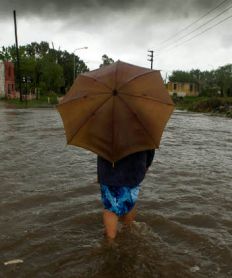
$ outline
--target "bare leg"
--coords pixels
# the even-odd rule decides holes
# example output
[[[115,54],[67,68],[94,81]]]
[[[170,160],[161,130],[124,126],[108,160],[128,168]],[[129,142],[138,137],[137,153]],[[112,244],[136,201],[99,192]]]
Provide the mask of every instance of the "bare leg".
[[[120,218],[121,221],[126,225],[131,225],[133,222],[135,218],[136,214],[136,204],[131,211]]]
[[[106,234],[109,239],[114,239],[116,237],[117,233],[118,216],[114,213],[110,211],[105,209],[103,212],[103,220],[105,227]]]

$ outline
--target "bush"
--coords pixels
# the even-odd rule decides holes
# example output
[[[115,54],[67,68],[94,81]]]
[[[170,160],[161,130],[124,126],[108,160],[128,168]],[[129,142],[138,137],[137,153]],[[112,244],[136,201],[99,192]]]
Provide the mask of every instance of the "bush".
[[[179,109],[184,109],[195,112],[210,112],[217,113],[225,115],[229,117],[232,117],[232,97],[204,97],[200,96],[202,97],[187,97],[183,98],[183,100],[178,99],[180,100],[175,101],[176,105]]]
[[[56,93],[52,91],[51,90],[48,94],[47,92],[47,96],[49,99],[49,103],[54,105],[57,104],[58,104],[58,100],[57,99],[58,97]]]

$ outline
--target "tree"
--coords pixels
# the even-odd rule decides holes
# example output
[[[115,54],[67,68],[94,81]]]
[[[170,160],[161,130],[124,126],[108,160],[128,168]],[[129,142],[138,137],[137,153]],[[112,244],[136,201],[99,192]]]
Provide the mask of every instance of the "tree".
[[[173,71],[171,76],[169,76],[169,81],[174,82],[194,82],[195,80],[193,74],[192,74],[189,72],[178,70],[174,71]]]
[[[41,60],[40,64],[41,78],[40,76],[39,84],[42,85],[42,91],[44,91],[44,93],[49,92],[60,92],[60,89],[63,85],[64,87],[64,81],[63,68],[58,64],[52,62],[54,61],[47,59],[49,58],[45,57]]]
[[[75,58],[75,72],[77,75],[84,72],[89,71],[89,70],[85,63],[77,56],[73,57],[73,54],[71,54],[66,51],[62,52],[63,51],[58,51],[56,52],[57,56],[57,62],[62,66],[64,74],[65,85],[66,90],[70,88],[73,82],[74,60]]]
[[[9,49],[3,46],[2,49],[1,51],[0,49],[0,60],[6,61],[4,60],[8,61],[6,60],[11,60],[11,56],[12,57],[10,52]]]
[[[221,95],[226,97],[227,96],[232,96],[232,65],[230,64],[223,66],[219,68],[215,71],[215,80],[218,86],[219,88],[220,86]]]
[[[100,67],[114,63],[114,60],[106,55],[105,53],[102,57],[102,59],[103,63],[99,65],[101,66],[98,67]]]
[[[71,54],[66,51],[57,50],[53,48],[50,48],[47,42],[42,41],[41,43],[33,42],[24,46],[19,47],[20,64],[21,70],[21,75],[24,80],[30,80],[30,88],[35,90],[35,88],[42,89],[43,93],[51,91],[58,92],[62,91],[63,93],[72,86],[73,78],[73,54]],[[18,76],[17,60],[16,51],[16,47],[14,46],[4,47],[4,45],[0,51],[0,60],[11,61],[15,64],[15,75]],[[89,70],[85,63],[77,56],[75,56],[76,62],[76,73],[78,74]],[[19,80],[16,78],[16,87]],[[26,84],[26,85],[28,89],[28,84]]]
[[[175,82],[193,82],[198,84],[199,85],[200,93],[201,95],[212,96],[218,95],[219,91],[220,92],[222,96],[231,96],[232,94],[232,65],[230,64],[217,68],[219,69],[208,71],[202,71],[202,73],[199,69],[193,70],[189,71],[191,72],[176,70],[178,71],[173,71],[172,75],[169,78],[170,81]]]

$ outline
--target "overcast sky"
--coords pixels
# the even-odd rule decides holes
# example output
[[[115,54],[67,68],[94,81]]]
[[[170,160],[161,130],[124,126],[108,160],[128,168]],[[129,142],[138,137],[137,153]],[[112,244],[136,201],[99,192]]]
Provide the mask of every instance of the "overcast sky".
[[[91,70],[97,68],[101,62],[101,55],[106,54],[115,60],[121,60],[149,68],[150,64],[147,60],[147,49],[154,49],[154,68],[162,70],[165,75],[176,69],[189,70],[193,68],[206,69],[210,70],[232,62],[232,0],[134,0],[57,0],[0,0],[0,46],[9,46],[15,43],[14,33],[13,10],[17,11],[18,35],[19,45],[35,42],[48,41],[51,48],[53,43],[55,48],[72,52],[78,48],[88,46],[88,49],[76,50],[75,54],[85,61]],[[193,25],[184,30],[182,30],[194,22]],[[206,28],[212,28],[206,32]],[[203,17],[200,21],[196,20]]]

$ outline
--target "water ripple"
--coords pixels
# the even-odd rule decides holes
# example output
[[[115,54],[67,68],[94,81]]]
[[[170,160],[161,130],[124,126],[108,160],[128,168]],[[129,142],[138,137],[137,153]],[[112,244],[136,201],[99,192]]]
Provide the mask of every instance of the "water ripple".
[[[99,188],[96,182],[96,156],[83,149],[67,146],[61,120],[57,112],[52,109],[8,109],[1,105],[0,110],[1,123],[0,128],[0,192],[1,196],[0,209],[0,277],[106,277],[140,277],[194,278],[207,277],[227,278],[232,276],[231,262],[232,258],[232,179],[231,175],[232,163],[232,122],[228,119],[201,114],[175,111],[164,133],[160,149],[156,151],[156,157],[143,183],[139,198],[137,223],[129,230],[121,229],[114,245],[110,247],[104,239]],[[3,266],[3,262],[13,259],[22,259],[24,264]]]

